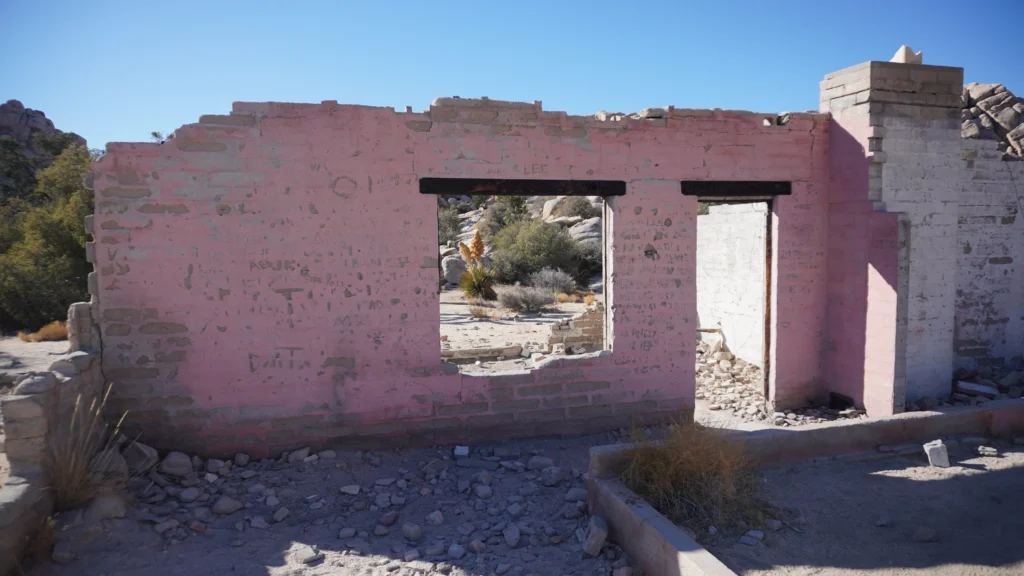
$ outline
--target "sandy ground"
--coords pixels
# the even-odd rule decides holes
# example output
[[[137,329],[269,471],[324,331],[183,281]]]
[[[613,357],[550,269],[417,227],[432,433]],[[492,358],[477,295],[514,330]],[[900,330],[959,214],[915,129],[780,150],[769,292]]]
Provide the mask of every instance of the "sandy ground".
[[[502,314],[501,321],[490,318],[480,319],[473,318],[470,312],[470,305],[459,290],[445,290],[440,295],[441,318],[440,335],[448,337],[447,341],[454,350],[520,345],[529,343],[546,344],[550,333],[550,326],[586,310],[584,303],[567,303],[554,305],[550,312],[539,314],[518,314],[504,310],[494,302],[486,303],[488,312],[497,312]]]
[[[209,483],[203,474],[196,486],[202,495],[195,503],[176,496],[182,489],[173,476],[161,476],[171,484],[162,490],[148,482],[136,483],[134,494],[137,502],[123,519],[102,520],[102,531],[82,525],[58,532],[58,542],[67,542],[75,558],[67,564],[46,563],[27,570],[31,576],[128,575],[165,576],[185,574],[304,575],[415,575],[485,576],[507,573],[511,576],[609,575],[613,568],[632,563],[616,546],[608,544],[598,558],[586,556],[578,539],[579,529],[587,527],[588,517],[576,498],[585,498],[585,478],[589,446],[615,441],[615,435],[605,434],[565,440],[544,440],[473,447],[469,468],[455,463],[451,447],[405,451],[339,452],[335,458],[306,462],[255,461]],[[557,484],[549,485],[553,476],[527,468],[535,454],[550,458],[560,470]],[[226,494],[244,503],[245,507],[227,516],[211,514],[212,502]],[[305,566],[297,555],[303,545],[316,545],[325,557]],[[415,523],[423,536],[412,541],[403,534],[405,523]],[[153,522],[174,519],[181,525],[158,534]],[[283,506],[291,512],[282,522],[275,522],[271,516]],[[387,530],[379,523],[392,510],[398,517]],[[359,496],[341,493],[341,486],[359,485]],[[439,510],[444,520],[438,525],[428,521],[427,516]],[[465,556],[448,552],[453,543],[465,549]],[[256,516],[267,522],[262,529],[254,526]],[[268,488],[280,502],[269,503]],[[478,465],[498,468],[484,471]]]
[[[16,337],[0,337],[0,388],[5,383],[11,381],[18,375],[25,372],[38,371],[46,371],[56,358],[56,357],[67,353],[69,345],[67,341],[30,343],[21,341]]]
[[[766,531],[765,541],[754,547],[724,542],[707,548],[740,574],[752,576],[862,575],[883,576],[922,574],[945,576],[1004,576],[1024,574],[1024,500],[1020,494],[1024,483],[1024,447],[987,442],[1001,451],[998,457],[978,457],[967,441],[950,450],[951,468],[929,467],[924,455],[856,462],[794,465],[766,470],[761,497],[793,514],[788,521],[804,533],[785,526],[778,532]],[[920,528],[936,531],[934,541],[917,542],[914,535]]]

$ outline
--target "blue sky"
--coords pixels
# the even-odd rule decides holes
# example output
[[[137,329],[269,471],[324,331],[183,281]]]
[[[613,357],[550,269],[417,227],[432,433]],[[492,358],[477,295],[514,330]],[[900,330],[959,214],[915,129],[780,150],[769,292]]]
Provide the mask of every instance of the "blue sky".
[[[999,82],[1024,97],[1024,65],[1014,51],[1019,45],[999,24],[1024,19],[1024,0],[988,3],[982,15],[964,3],[947,0],[858,1],[736,0],[629,2],[555,0],[503,2],[442,0],[393,2],[304,1],[152,0],[0,0],[0,100],[19,99],[28,107],[44,111],[60,129],[81,133],[94,148],[111,141],[144,141],[153,130],[169,132],[206,114],[229,112],[232,101],[323,101],[425,109],[435,96],[489,97],[497,99],[542,100],[546,109],[587,115],[602,109],[628,112],[651,106],[710,107],[771,111],[816,109],[819,83],[826,73],[868,60],[888,60],[902,43],[925,52],[925,63],[965,67],[965,81]]]

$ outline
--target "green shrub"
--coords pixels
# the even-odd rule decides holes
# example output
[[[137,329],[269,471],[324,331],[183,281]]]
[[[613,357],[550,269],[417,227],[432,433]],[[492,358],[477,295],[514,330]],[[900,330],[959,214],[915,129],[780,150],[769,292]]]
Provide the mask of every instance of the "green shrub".
[[[554,217],[579,217],[585,219],[597,217],[602,215],[602,211],[591,203],[588,198],[580,196],[576,196],[565,201],[557,207],[553,212]]]
[[[473,195],[471,197],[470,204],[474,210],[480,207],[486,202],[489,197],[488,195]]]
[[[478,225],[485,239],[489,240],[501,230],[516,222],[520,222],[529,218],[529,209],[524,198],[520,196],[500,196],[492,205],[486,208]]]
[[[603,268],[603,253],[602,246],[596,242],[586,242],[577,244],[576,265],[573,275],[577,283],[582,286],[587,286],[591,279],[602,274]]]
[[[498,293],[498,300],[501,305],[509,310],[527,312],[538,312],[553,304],[556,298],[553,291],[543,288],[516,286],[502,288]]]
[[[460,230],[461,219],[459,218],[458,211],[455,207],[439,208],[438,218],[439,238],[439,243],[443,245],[456,240]]]
[[[563,228],[537,220],[524,220],[512,223],[495,234],[491,242],[492,248],[492,256],[498,279],[502,283],[511,284],[517,281],[528,283],[530,275],[546,267],[565,270],[574,272],[577,268],[576,259],[578,245]]]
[[[467,299],[472,299],[495,300],[497,296],[493,287],[495,279],[494,271],[481,265],[477,265],[472,267],[460,276],[459,285]]]
[[[698,208],[697,215],[709,215],[709,203],[705,202],[698,202]]]

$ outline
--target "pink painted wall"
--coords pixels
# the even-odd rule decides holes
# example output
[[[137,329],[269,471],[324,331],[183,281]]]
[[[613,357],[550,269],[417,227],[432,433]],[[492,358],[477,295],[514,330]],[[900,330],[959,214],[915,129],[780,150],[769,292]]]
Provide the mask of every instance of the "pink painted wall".
[[[874,212],[869,196],[870,179],[869,136],[873,134],[865,110],[846,110],[832,117],[829,144],[830,162],[827,315],[827,344],[824,355],[827,389],[850,397],[871,416],[885,416],[901,410],[905,371],[900,365],[901,345],[897,323],[899,308],[898,292],[900,244],[899,213]]]
[[[762,126],[762,114],[676,110],[663,119],[613,122],[542,111],[538,105],[447,99],[424,114],[398,113],[386,108],[324,104],[236,103],[232,115],[204,117],[163,144],[111,144],[95,166],[95,285],[102,329],[105,375],[114,383],[113,409],[129,411],[128,421],[156,444],[171,444],[211,454],[243,447],[256,454],[304,444],[416,437],[420,442],[611,428],[640,415],[661,414],[693,407],[694,389],[696,199],[680,195],[680,180],[789,180],[795,193],[775,202],[772,397],[790,401],[821,387],[826,295],[828,128],[822,114],[795,114],[787,126]],[[439,362],[436,199],[418,192],[419,177],[450,177],[626,180],[627,195],[610,199],[612,350],[597,356],[562,359],[532,373],[466,377]]]

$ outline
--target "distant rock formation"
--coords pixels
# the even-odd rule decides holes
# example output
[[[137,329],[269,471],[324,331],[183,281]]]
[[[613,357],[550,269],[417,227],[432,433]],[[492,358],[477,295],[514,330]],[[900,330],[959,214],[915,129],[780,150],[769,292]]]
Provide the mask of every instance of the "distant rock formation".
[[[985,84],[971,83],[964,86],[962,97],[963,104],[962,119],[962,138],[993,140],[999,141],[999,148],[1011,159],[1024,159],[1024,100],[1015,96],[1001,84]]]
[[[63,133],[56,129],[52,121],[46,117],[43,112],[26,108],[19,100],[10,100],[0,106],[0,136],[8,135],[16,141],[26,146],[29,152],[36,152],[32,147],[32,137],[36,132],[51,133]],[[77,135],[73,135],[79,145],[86,145],[86,140]]]

